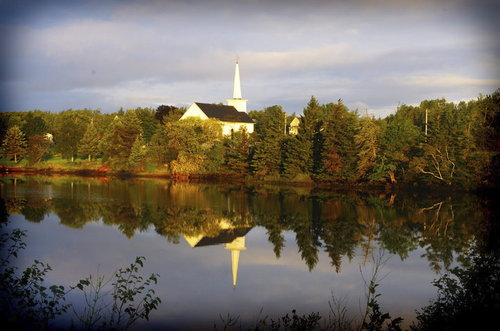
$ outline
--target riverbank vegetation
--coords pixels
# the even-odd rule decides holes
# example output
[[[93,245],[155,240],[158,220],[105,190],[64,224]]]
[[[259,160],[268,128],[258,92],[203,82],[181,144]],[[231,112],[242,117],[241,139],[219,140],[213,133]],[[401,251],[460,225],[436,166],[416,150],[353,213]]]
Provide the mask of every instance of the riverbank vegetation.
[[[12,230],[6,229],[7,224],[4,219],[0,223],[0,297],[0,320],[3,326],[8,329],[23,330],[57,330],[63,328],[67,329],[69,325],[65,325],[59,320],[67,311],[73,311],[70,330],[127,330],[137,321],[141,319],[148,320],[151,311],[156,310],[161,302],[160,298],[155,295],[154,287],[157,283],[159,275],[154,273],[145,279],[140,273],[145,261],[145,257],[138,257],[127,267],[118,269],[113,276],[108,279],[99,274],[89,276],[78,281],[75,286],[49,285],[46,281],[47,274],[52,270],[49,264],[36,260],[22,271],[17,265],[17,260],[22,250],[26,248],[26,231],[17,228]],[[79,291],[84,298],[82,308],[78,308],[67,300],[68,294],[73,291]]]
[[[212,120],[187,119],[178,121],[184,110],[169,106],[160,106],[156,109],[140,108],[103,115],[99,110],[68,110],[57,113],[39,111],[0,113],[0,137],[3,157],[0,161],[4,171],[21,170],[64,172],[86,172],[96,174],[120,174],[157,175],[181,178],[198,177],[235,177],[271,181],[359,184],[407,184],[457,186],[465,187],[496,186],[500,183],[498,172],[500,161],[500,89],[492,94],[468,102],[452,103],[442,99],[422,101],[419,106],[400,105],[393,114],[383,119],[377,119],[347,108],[342,102],[320,104],[313,96],[303,110],[297,135],[287,134],[287,127],[295,116],[286,114],[280,105],[248,112],[255,123],[255,132],[251,134],[244,131],[235,132],[230,136],[222,136],[219,124]]]

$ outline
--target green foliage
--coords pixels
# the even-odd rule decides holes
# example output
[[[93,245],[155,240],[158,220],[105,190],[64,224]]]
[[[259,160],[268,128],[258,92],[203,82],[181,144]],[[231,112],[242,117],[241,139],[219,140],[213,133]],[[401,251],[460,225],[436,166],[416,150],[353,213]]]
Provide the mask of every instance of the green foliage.
[[[187,118],[189,119],[166,123],[163,128],[166,142],[165,146],[167,155],[171,157],[170,161],[171,172],[180,174],[201,173],[207,173],[206,169],[215,169],[222,165],[222,150],[218,153],[214,153],[221,148],[222,133],[222,129],[218,121],[214,120],[202,120],[195,118]]]
[[[293,135],[289,135],[283,139],[281,150],[281,158],[280,173],[286,178],[292,178],[300,174],[307,174],[308,172],[307,163],[303,162],[304,150],[302,142],[299,137]]]
[[[417,155],[417,149],[420,144],[422,135],[417,126],[413,124],[410,120],[402,116],[393,116],[387,120],[387,124],[384,128],[381,140],[381,151],[378,160],[369,179],[376,180],[389,177],[390,181],[394,183],[398,179],[404,179],[404,175],[408,170],[410,160]],[[400,115],[399,110],[397,115]]]
[[[286,114],[280,106],[267,107],[262,110],[252,110],[248,114],[255,122],[255,132],[245,137],[233,133],[232,138],[220,136],[220,122],[211,120],[204,124],[194,120],[178,121],[186,109],[162,105],[155,109],[141,108],[109,114],[88,110],[67,110],[57,114],[38,111],[0,114],[0,130],[5,156],[16,159],[25,152],[26,145],[20,137],[9,137],[9,142],[5,146],[7,130],[17,127],[28,137],[53,133],[55,142],[46,148],[49,160],[56,160],[60,157],[73,160],[77,154],[91,159],[103,154],[103,159],[112,170],[126,171],[134,167],[128,163],[134,143],[139,135],[147,147],[146,163],[153,169],[152,162],[160,166],[160,171],[172,172],[172,164],[177,171],[189,171],[184,175],[228,172],[255,176],[262,179],[291,180],[302,178],[307,180],[341,182],[388,182],[401,184],[450,185],[471,188],[479,186],[495,187],[500,181],[498,168],[500,154],[500,89],[491,94],[468,102],[452,103],[444,99],[424,100],[417,106],[399,105],[395,113],[384,119],[360,118],[356,111],[349,110],[340,99],[335,103],[320,104],[313,95],[303,110],[297,135],[286,135],[285,128],[295,116]],[[75,168],[75,164],[47,163],[46,167]],[[41,155],[43,148],[34,143],[31,155]],[[195,166],[187,164],[195,159],[203,163]],[[29,164],[37,163],[41,157],[33,157]],[[93,166],[89,161],[87,167]]]
[[[136,114],[139,119],[142,131],[142,138],[145,143],[149,143],[152,137],[156,132],[159,126],[160,121],[155,118],[156,111],[150,108],[137,108],[135,110]]]
[[[146,155],[146,152],[144,142],[141,136],[137,136],[136,140],[134,142],[131,149],[130,154],[127,160],[128,166],[128,168],[133,169],[142,168],[143,162]]]
[[[465,267],[455,267],[433,283],[438,288],[438,297],[428,306],[417,312],[417,323],[412,326],[412,330],[444,330],[471,329],[483,330],[490,329],[497,321],[497,317],[500,301],[500,262],[498,251],[480,254],[477,250],[470,252],[470,258]]]
[[[25,134],[28,138],[34,135],[45,135],[48,131],[48,126],[44,119],[40,116],[38,115],[34,115],[33,112],[28,112],[26,116],[25,117],[25,122],[21,129]]]
[[[9,128],[6,133],[2,144],[4,156],[5,155],[8,157],[13,157],[16,164],[17,162],[17,157],[25,154],[27,145],[25,137],[23,133],[18,126],[14,126]]]
[[[47,148],[49,147],[50,143],[46,137],[41,135],[31,135],[28,140],[27,157],[30,165],[36,164],[36,163],[40,162],[47,152]]]
[[[0,239],[0,250],[4,256],[0,260],[0,301],[0,319],[4,326],[26,327],[33,327],[37,329],[45,329],[49,327],[49,322],[66,311],[70,305],[64,303],[66,293],[64,287],[55,285],[47,287],[45,280],[46,274],[53,269],[47,264],[36,260],[19,275],[18,268],[12,260],[18,258],[18,254],[20,250],[25,249],[26,245],[23,238],[26,236],[26,232],[19,229],[15,229],[10,232],[2,232]],[[4,230],[5,225],[4,223],[1,230]]]
[[[380,150],[380,127],[376,124],[374,119],[368,117],[364,117],[359,121],[360,129],[354,137],[359,151],[358,154],[359,159],[358,162],[358,176],[362,178],[367,176],[367,174],[373,172],[373,168],[377,165],[377,160]]]
[[[149,155],[154,162],[158,165],[165,165],[174,158],[171,153],[167,147],[168,142],[168,138],[164,129],[161,128],[152,136],[151,141],[149,148]]]
[[[101,152],[99,147],[101,147],[99,143],[101,139],[94,124],[93,120],[91,120],[86,129],[85,133],[79,143],[78,152],[79,156],[88,157],[89,162],[93,157],[98,156]]]
[[[161,105],[157,107],[154,117],[156,120],[160,122],[160,124],[165,124],[165,123],[178,121],[182,116],[186,110],[186,109],[182,108],[178,108],[174,106],[165,105]]]
[[[149,320],[149,314],[156,309],[161,302],[160,298],[156,296],[153,288],[158,282],[159,274],[151,274],[147,279],[139,274],[140,270],[144,265],[145,257],[137,257],[134,262],[127,267],[118,269],[112,278],[106,281],[102,275],[89,276],[67,290],[63,286],[57,285],[47,286],[45,280],[46,274],[53,269],[47,264],[36,260],[19,275],[18,269],[13,260],[18,258],[19,251],[26,248],[25,238],[26,232],[19,229],[15,229],[11,231],[2,232],[0,236],[0,250],[2,254],[0,262],[0,321],[4,327],[15,329],[32,329],[43,330],[51,328],[51,323],[68,310],[72,305],[66,302],[66,295],[72,290],[81,290],[86,301],[82,312],[73,311],[82,329],[88,330],[99,329],[115,330],[120,329],[126,330],[135,322],[140,319]],[[103,288],[111,281],[112,292],[105,292]],[[5,222],[0,229],[5,229]]]
[[[358,149],[356,145],[355,137],[358,132],[358,123],[357,114],[351,111],[340,101],[336,104],[327,104],[325,107],[325,120],[321,127],[324,129],[317,134],[321,134],[321,145],[319,148],[320,154],[320,158],[317,162],[317,168],[322,170],[316,175],[323,179],[346,180],[351,180],[357,177]]]
[[[125,330],[130,328],[133,323],[140,319],[144,319],[149,320],[149,315],[151,311],[156,310],[161,302],[161,299],[155,295],[155,291],[152,287],[158,283],[159,274],[151,274],[147,279],[139,274],[140,269],[144,266],[145,257],[136,257],[135,261],[127,267],[118,269],[115,273],[112,279],[107,280],[98,274],[95,276],[90,276],[79,281],[72,289],[77,289],[83,292],[86,304],[82,312],[73,311],[85,329],[94,329]],[[105,286],[111,281],[112,290],[111,293],[103,293]]]
[[[250,137],[245,128],[241,130],[233,133],[232,137],[224,137],[223,143],[224,153],[224,165],[227,170],[231,172],[242,174],[247,174],[249,170],[250,154]]]
[[[280,168],[281,158],[281,144],[284,137],[286,115],[280,106],[266,107],[259,119],[258,125],[261,129],[257,132],[258,136],[251,165],[254,171],[257,176],[265,176],[269,174],[278,173]]]
[[[78,152],[78,147],[83,136],[84,135],[91,112],[87,110],[82,110],[78,111],[72,110],[68,110],[60,113],[56,118],[54,130],[54,139],[56,151],[62,154],[63,158],[68,158],[73,161]]]
[[[142,132],[141,124],[135,110],[128,110],[121,116],[116,115],[111,124],[106,132],[102,141],[101,147],[115,169],[123,170],[128,168],[127,161],[131,153],[132,147],[137,138],[141,136]]]

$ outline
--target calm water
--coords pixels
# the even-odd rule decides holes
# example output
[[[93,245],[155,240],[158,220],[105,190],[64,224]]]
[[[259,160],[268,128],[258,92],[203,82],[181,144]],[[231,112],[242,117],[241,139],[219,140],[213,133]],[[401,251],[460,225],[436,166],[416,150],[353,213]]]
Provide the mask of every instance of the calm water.
[[[215,321],[221,326],[219,315],[239,316],[243,322],[254,323],[263,316],[277,317],[295,309],[301,314],[319,312],[327,316],[332,295],[344,303],[354,318],[359,317],[365,291],[364,278],[369,278],[374,258],[381,256],[388,261],[383,265],[379,290],[382,310],[410,321],[415,318],[415,310],[426,305],[437,293],[431,283],[447,268],[458,264],[483,231],[482,211],[474,196],[462,194],[455,196],[446,195],[358,194],[285,187],[194,184],[176,183],[160,180],[133,180],[30,176],[30,177],[0,177],[1,199],[10,220],[9,226],[28,230],[27,249],[22,252],[18,265],[23,268],[36,259],[49,263],[53,269],[48,278],[49,283],[67,286],[92,273],[111,275],[116,269],[127,265],[138,256],[147,257],[144,274],[160,273],[160,280],[156,290],[163,303],[150,317],[151,321],[146,327],[161,326],[180,328],[212,327]]]

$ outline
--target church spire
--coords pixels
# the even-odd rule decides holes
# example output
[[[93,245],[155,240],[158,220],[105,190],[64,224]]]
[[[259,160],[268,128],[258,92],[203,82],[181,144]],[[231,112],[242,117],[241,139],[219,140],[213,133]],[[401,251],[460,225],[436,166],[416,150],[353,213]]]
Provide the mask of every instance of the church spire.
[[[233,88],[233,98],[227,100],[228,105],[233,106],[239,111],[242,112],[246,112],[247,108],[247,101],[249,101],[242,98],[241,87],[240,77],[239,66],[239,61],[236,61]]]
[[[239,65],[238,61],[236,61],[235,70],[234,80],[233,95],[233,99],[242,99],[241,87],[239,69]]]

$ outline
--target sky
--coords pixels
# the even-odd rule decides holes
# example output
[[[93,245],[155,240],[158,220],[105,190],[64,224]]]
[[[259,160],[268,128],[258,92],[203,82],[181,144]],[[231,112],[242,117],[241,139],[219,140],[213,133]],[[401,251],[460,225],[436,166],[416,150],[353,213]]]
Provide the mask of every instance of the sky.
[[[324,104],[342,99],[348,107],[380,118],[393,113],[400,104],[418,105],[422,100],[441,98],[455,102],[479,98],[479,94],[489,94],[500,87],[500,21],[497,16],[500,11],[500,2],[492,0],[367,0],[337,1],[315,0],[163,0],[66,1],[58,0],[0,0],[0,111],[24,111],[38,109],[55,112],[67,109],[99,109],[105,113],[139,107],[156,107],[160,105],[188,106],[193,102],[224,102],[231,98],[235,61],[239,61],[243,97],[248,100],[248,110],[280,104],[287,113],[300,114],[312,95]]]

